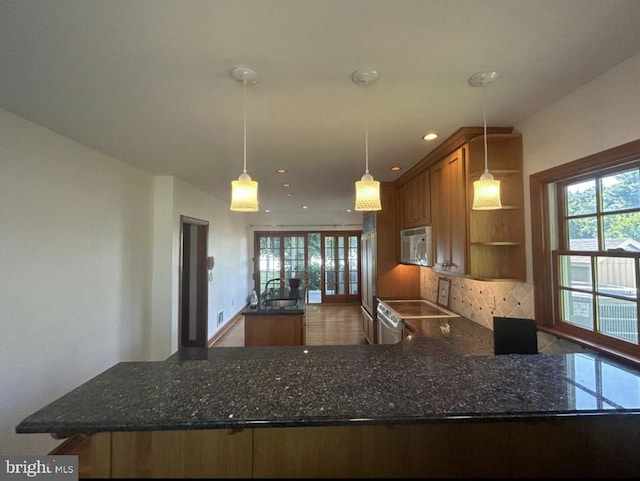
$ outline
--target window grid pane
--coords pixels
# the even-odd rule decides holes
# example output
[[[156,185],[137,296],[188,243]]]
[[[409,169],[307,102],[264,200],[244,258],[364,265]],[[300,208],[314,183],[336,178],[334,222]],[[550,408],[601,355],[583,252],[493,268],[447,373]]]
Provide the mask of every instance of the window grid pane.
[[[559,218],[565,237],[559,241],[565,252],[553,254],[558,275],[558,294],[560,319],[564,322],[620,340],[638,345],[638,282],[640,278],[637,252],[640,252],[640,169],[635,167],[618,172],[596,175],[590,179],[566,183],[561,187],[565,203]],[[606,255],[605,252],[616,252],[616,255]],[[618,251],[629,255],[617,255]]]
[[[567,223],[568,227],[567,231],[569,239],[568,242],[570,250],[579,251],[595,251],[599,250],[598,235],[598,224],[596,216],[591,216],[572,219],[568,219]]]
[[[325,292],[330,295],[336,295],[336,267],[334,251],[335,251],[335,237],[326,236],[325,239]]]
[[[617,211],[631,209],[636,209],[640,208],[640,180],[639,169],[632,169],[627,171],[616,173],[612,175],[602,177],[600,184],[600,188],[602,195],[601,210],[605,212]]]
[[[560,275],[560,286],[590,291],[593,290],[591,257],[584,255],[559,255]]]
[[[359,269],[358,264],[358,236],[349,236],[349,250],[348,255],[349,277],[349,295],[357,295],[359,283],[358,282],[358,273]]]
[[[604,334],[637,344],[638,340],[637,303],[603,296],[597,296],[598,308],[598,331]]]
[[[596,185],[595,179],[591,179],[570,184],[566,187],[567,213],[570,216],[574,216],[595,213],[597,204],[596,201],[595,191]]]
[[[561,319],[565,322],[588,330],[593,331],[594,322],[593,295],[564,289],[560,289],[561,309]]]
[[[264,292],[267,282],[272,279],[279,278],[281,266],[280,252],[281,240],[279,236],[265,236],[260,238],[259,243],[260,247],[259,252],[259,292]]]
[[[597,270],[597,292],[614,296],[624,297],[637,300],[636,276],[635,259],[624,257],[600,256],[595,256],[595,263]]]
[[[285,279],[298,278],[303,279],[305,268],[305,248],[306,240],[304,236],[288,236],[284,238],[285,243],[284,256],[284,273]]]

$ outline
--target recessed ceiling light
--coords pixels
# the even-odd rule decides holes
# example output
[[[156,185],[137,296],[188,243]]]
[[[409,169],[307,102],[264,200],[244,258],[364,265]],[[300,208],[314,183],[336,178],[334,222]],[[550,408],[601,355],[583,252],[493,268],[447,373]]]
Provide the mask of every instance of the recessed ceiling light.
[[[265,212],[266,213],[270,213],[271,212],[270,209],[265,209],[264,213]]]
[[[286,173],[287,171],[286,169],[280,168],[281,169],[277,169],[276,172],[280,174]]]
[[[285,188],[287,188],[291,186],[292,185],[288,183],[284,183],[281,185]]]
[[[305,205],[302,206],[303,209],[307,209],[309,207]]]
[[[427,141],[431,141],[436,139],[438,138],[438,134],[434,132],[430,132],[423,136],[423,139]]]
[[[286,196],[288,197],[292,197],[293,195],[293,193],[287,193]]]
[[[347,212],[350,212],[348,213],[352,212],[352,209],[347,209]]]
[[[393,166],[389,169],[392,171],[397,171],[401,170],[401,167],[399,166]]]

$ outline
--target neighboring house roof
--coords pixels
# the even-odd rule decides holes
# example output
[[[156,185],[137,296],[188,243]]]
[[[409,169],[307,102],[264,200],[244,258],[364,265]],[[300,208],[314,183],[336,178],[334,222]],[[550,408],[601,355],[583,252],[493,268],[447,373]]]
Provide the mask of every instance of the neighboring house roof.
[[[623,250],[636,252],[640,251],[640,242],[630,238],[624,238],[620,239],[607,239],[607,245],[609,249],[623,249]],[[593,251],[598,250],[598,240],[595,238],[589,238],[587,239],[570,239],[569,246],[570,250],[583,251]]]
[[[607,245],[610,246],[608,250],[615,250],[620,249],[625,251],[634,252],[640,251],[640,242],[630,238],[624,238],[622,239],[611,239],[607,240]],[[587,239],[570,239],[569,245],[569,249],[575,251],[594,251],[598,250],[598,241],[594,238],[589,238]],[[590,258],[586,256],[572,256],[571,263],[575,265],[589,262]]]
[[[609,278],[607,282],[614,282],[614,284],[607,285],[603,279],[598,288],[598,292],[633,298],[637,296],[637,289],[633,286],[628,286],[620,285],[618,280],[613,280]],[[616,247],[609,247],[609,250],[623,250],[629,252],[636,252],[640,251],[640,242],[634,240],[629,237],[624,239],[607,239],[607,245]],[[572,239],[570,242],[570,249],[577,251],[593,251],[597,250],[597,239]],[[571,268],[588,268],[591,257],[577,255],[571,257]],[[588,289],[591,283],[587,282],[583,283],[579,281],[575,281],[572,287],[585,287]],[[611,258],[598,257],[598,264],[610,262]],[[631,261],[627,257],[626,260]]]

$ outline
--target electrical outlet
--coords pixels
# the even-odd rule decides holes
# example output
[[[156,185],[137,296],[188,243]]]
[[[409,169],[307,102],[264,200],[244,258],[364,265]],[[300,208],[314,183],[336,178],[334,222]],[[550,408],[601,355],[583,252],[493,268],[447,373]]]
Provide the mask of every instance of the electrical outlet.
[[[491,295],[489,299],[488,306],[491,310],[495,310],[496,308],[496,304],[495,295]]]

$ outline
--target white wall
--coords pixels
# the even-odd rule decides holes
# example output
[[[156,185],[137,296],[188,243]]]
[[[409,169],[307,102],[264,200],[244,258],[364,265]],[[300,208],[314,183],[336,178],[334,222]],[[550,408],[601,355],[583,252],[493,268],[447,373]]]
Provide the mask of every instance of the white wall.
[[[244,223],[248,220],[243,213],[229,211],[229,204],[213,197],[203,191],[197,189],[179,179],[175,179],[174,188],[173,249],[174,279],[175,287],[173,291],[173,312],[172,353],[178,348],[178,283],[180,244],[180,216],[183,215],[209,221],[208,255],[215,257],[215,266],[212,272],[212,279],[209,283],[209,322],[208,337],[210,338],[247,304],[252,286],[249,275],[251,256],[248,251],[248,230]],[[222,309],[225,320],[217,327],[217,313]]]
[[[146,359],[151,296],[149,290],[152,193],[152,177],[145,172],[109,158],[43,128],[0,110],[0,452],[4,454],[43,454],[59,443],[47,435],[16,435],[14,430],[19,421],[51,401],[119,361]]]
[[[249,292],[246,216],[228,211],[228,205],[172,176],[156,176],[101,154],[0,109],[0,454],[45,454],[61,443],[46,434],[15,434],[15,426],[27,416],[120,361],[164,359],[177,350],[178,275],[180,244],[180,214],[210,221],[209,254],[215,256],[216,262],[209,288],[209,336],[215,334],[217,310],[223,310],[225,323],[245,305]]]
[[[179,286],[181,216],[186,216],[209,222],[207,255],[215,257],[215,264],[209,284],[208,325],[208,338],[210,338],[247,304],[250,291],[248,264],[249,260],[246,221],[242,213],[231,213],[227,204],[173,176],[159,176],[154,179],[154,198],[155,204],[153,250],[154,265],[152,285],[152,321],[151,360],[164,360],[179,348]],[[223,310],[223,324],[217,326],[217,312]]]
[[[528,280],[532,281],[531,224],[529,178],[531,174],[593,154],[640,138],[640,54],[637,54],[604,74],[520,123],[516,128],[523,136],[523,142],[525,198],[525,228],[527,243],[527,266]]]

